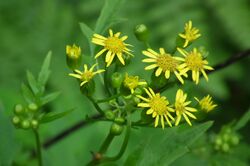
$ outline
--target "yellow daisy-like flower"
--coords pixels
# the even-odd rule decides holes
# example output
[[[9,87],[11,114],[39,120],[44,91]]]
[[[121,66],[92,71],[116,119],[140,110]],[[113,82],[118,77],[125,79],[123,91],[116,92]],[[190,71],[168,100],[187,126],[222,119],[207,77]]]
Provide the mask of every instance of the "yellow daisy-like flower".
[[[159,118],[161,123],[162,128],[166,127],[165,126],[165,121],[167,121],[168,125],[172,127],[172,125],[170,121],[170,119],[174,121],[174,119],[170,113],[170,112],[174,112],[174,109],[169,106],[169,102],[166,97],[160,95],[160,93],[156,93],[155,95],[154,91],[150,88],[146,89],[145,87],[144,89],[145,91],[149,97],[150,98],[145,98],[139,95],[137,97],[141,99],[147,103],[140,103],[139,102],[138,107],[149,108],[146,113],[147,114],[152,114],[152,117],[156,119],[155,120],[154,126],[157,127],[159,123]]]
[[[123,82],[124,86],[130,89],[132,95],[134,93],[134,89],[139,86],[141,85],[145,85],[148,84],[144,81],[139,81],[139,77],[137,76],[129,76],[127,72],[125,75],[125,78]]]
[[[113,34],[113,32],[110,28],[109,33],[110,37],[105,37],[98,34],[94,34],[92,40],[93,43],[103,46],[104,48],[96,54],[95,58],[97,58],[103,54],[104,52],[108,52],[106,53],[105,62],[107,63],[107,67],[110,66],[116,54],[117,56],[117,57],[122,64],[125,65],[125,62],[123,57],[123,53],[125,53],[131,56],[133,56],[130,52],[132,51],[126,47],[128,46],[132,46],[129,44],[124,43],[124,42],[128,37],[129,36],[124,36],[120,38],[119,37],[121,33],[119,32],[115,34]]]
[[[181,33],[178,35],[182,38],[185,39],[185,42],[183,46],[184,48],[188,46],[188,44],[196,39],[202,35],[200,34],[199,33],[199,29],[195,28],[192,27],[192,21],[188,21],[190,22],[186,23],[184,28],[185,32],[183,34]]]
[[[149,58],[144,59],[141,61],[149,63],[155,63],[145,67],[145,70],[150,70],[156,68],[155,76],[159,77],[162,72],[165,73],[165,78],[168,79],[169,79],[171,71],[172,72],[173,72],[178,79],[183,85],[184,81],[182,78],[180,73],[179,72],[179,63],[180,63],[177,57],[174,57],[167,53],[166,53],[164,49],[162,48],[159,49],[160,53],[158,53],[153,50],[149,48],[147,51],[142,51],[143,54]],[[184,76],[186,75],[184,72]]]
[[[180,73],[183,74],[189,71],[190,69],[192,72],[192,77],[193,81],[197,84],[199,83],[199,79],[200,71],[203,75],[204,77],[208,82],[208,77],[205,71],[206,70],[214,70],[212,67],[208,66],[208,61],[203,59],[201,52],[198,51],[197,48],[194,48],[193,51],[189,52],[188,52],[183,49],[177,48],[178,50],[185,58],[182,58],[178,57],[179,60],[185,62],[179,66],[181,71]]]
[[[217,104],[214,104],[214,103],[211,96],[209,95],[208,95],[204,97],[200,100],[199,99],[195,97],[195,101],[196,99],[199,104],[202,110],[203,110],[208,113],[208,112],[212,111],[216,106],[217,108]]]
[[[78,58],[81,54],[81,48],[76,46],[74,43],[73,46],[67,45],[66,48],[66,54],[71,57]]]
[[[187,95],[188,94],[184,94],[184,92],[180,89],[179,89],[176,94],[175,109],[177,118],[175,122],[175,126],[177,126],[179,124],[182,117],[183,116],[187,123],[191,126],[192,126],[191,121],[190,123],[189,117],[193,118],[194,119],[198,119],[190,112],[196,112],[198,111],[194,108],[190,107],[187,106],[192,102],[190,101],[186,101]]]
[[[104,72],[105,70],[103,69],[95,71],[95,72],[93,71],[94,69],[97,65],[98,64],[94,64],[89,70],[88,67],[85,63],[84,66],[84,70],[83,72],[76,69],[76,70],[73,71],[76,73],[71,73],[68,75],[76,78],[80,80],[81,82],[80,86],[82,86],[91,80],[92,80],[92,79],[96,74]]]

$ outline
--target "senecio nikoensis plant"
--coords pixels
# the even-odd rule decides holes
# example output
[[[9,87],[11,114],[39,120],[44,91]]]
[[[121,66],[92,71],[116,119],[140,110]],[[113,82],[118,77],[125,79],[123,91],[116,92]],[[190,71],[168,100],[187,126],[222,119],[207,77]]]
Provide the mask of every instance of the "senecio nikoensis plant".
[[[107,133],[106,137],[98,150],[93,149],[92,158],[86,165],[97,165],[103,163],[115,161],[121,158],[124,153],[129,142],[131,132],[135,129],[140,129],[140,127],[157,128],[161,129],[162,134],[166,133],[168,128],[180,128],[181,125],[185,126],[184,131],[190,128],[194,128],[193,124],[202,122],[209,113],[218,107],[209,93],[204,96],[194,96],[192,92],[186,90],[190,85],[199,86],[200,79],[204,79],[208,82],[209,78],[208,73],[214,69],[210,64],[208,60],[208,54],[203,47],[194,47],[193,42],[199,43],[198,39],[202,37],[200,31],[191,20],[184,23],[183,31],[176,35],[176,46],[172,49],[167,51],[166,46],[160,44],[156,47],[151,47],[149,39],[149,30],[146,25],[142,24],[138,25],[134,28],[134,35],[139,42],[129,43],[128,36],[116,31],[108,24],[104,21],[99,21],[108,18],[101,15],[94,31],[85,24],[81,22],[80,26],[90,45],[82,46],[71,44],[66,46],[66,62],[69,69],[68,79],[76,79],[80,91],[93,105],[97,114],[100,118],[94,120],[99,121],[106,121],[110,122],[110,129]],[[60,94],[57,92],[46,94],[46,84],[48,80],[50,72],[49,66],[51,58],[51,52],[49,52],[45,59],[40,72],[37,78],[29,71],[27,73],[27,84],[22,84],[21,89],[25,102],[15,105],[12,121],[16,128],[30,130],[34,133],[37,147],[36,154],[38,160],[39,166],[43,166],[42,148],[39,133],[39,128],[44,124],[63,117],[73,111],[73,109],[58,113],[46,111],[44,106],[55,99]],[[239,142],[239,137],[236,131],[227,126],[220,130],[220,134],[214,134],[210,142],[215,151],[229,152],[230,147],[236,146]],[[139,58],[145,69],[137,67],[136,73],[146,73],[149,77],[144,78],[130,73],[126,69],[135,56]],[[110,157],[107,152],[113,140],[119,136],[124,137],[121,146],[116,155]],[[141,42],[146,46],[139,52],[134,51],[136,47],[141,48]],[[174,90],[175,95],[168,95],[169,90]],[[212,123],[209,123],[206,129],[210,127]],[[90,52],[85,51],[88,46]],[[88,61],[84,59],[88,56]],[[96,86],[101,86],[101,88],[96,88]]]

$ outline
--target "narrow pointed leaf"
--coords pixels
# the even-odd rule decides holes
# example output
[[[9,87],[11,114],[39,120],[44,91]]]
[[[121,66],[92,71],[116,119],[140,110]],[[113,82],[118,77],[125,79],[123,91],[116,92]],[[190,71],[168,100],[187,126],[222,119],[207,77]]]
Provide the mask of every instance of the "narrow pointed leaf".
[[[94,33],[92,29],[85,24],[86,23],[80,22],[82,23],[79,23],[81,30],[85,37],[87,38],[89,45],[90,52],[93,57],[94,54],[94,46],[91,41],[92,39],[92,37]]]
[[[23,96],[26,101],[26,102],[30,103],[34,101],[35,99],[34,95],[33,94],[33,93],[28,86],[23,83],[21,85],[21,91]]]
[[[56,99],[60,94],[60,92],[55,92],[50,94],[49,94],[44,97],[41,98],[41,101],[42,105],[48,104],[47,103],[52,101]]]
[[[44,115],[40,121],[40,123],[47,123],[58,119],[63,117],[67,115],[76,109],[74,108],[72,109],[70,109],[70,110],[58,113],[52,112],[45,115]]]
[[[37,82],[35,78],[31,72],[29,71],[27,71],[27,78],[29,85],[31,89],[35,95],[39,92],[39,88],[37,87],[39,87]]]
[[[250,108],[241,118],[236,124],[234,127],[234,130],[238,130],[244,127],[250,120]]]
[[[106,0],[103,8],[102,9],[99,17],[96,24],[95,31],[97,33],[101,33],[106,29],[104,29],[106,25],[109,25],[112,20],[112,17],[115,16],[121,5],[123,1],[124,0]]]
[[[52,53],[53,52],[49,51],[45,58],[41,68],[41,70],[38,76],[38,82],[41,87],[45,86],[46,83],[49,77],[50,73],[50,72],[49,68],[51,59]]]

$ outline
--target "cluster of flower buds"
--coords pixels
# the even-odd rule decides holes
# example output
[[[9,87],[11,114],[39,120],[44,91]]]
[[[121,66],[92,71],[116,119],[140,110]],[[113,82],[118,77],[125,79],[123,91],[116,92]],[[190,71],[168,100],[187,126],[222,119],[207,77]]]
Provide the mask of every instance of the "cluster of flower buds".
[[[239,144],[240,138],[238,134],[229,127],[227,126],[223,128],[222,129],[218,134],[217,134],[213,140],[214,145],[214,149],[217,151],[226,152],[224,153],[230,152],[231,148]]]
[[[25,129],[31,129],[29,128],[37,129],[39,127],[39,123],[37,115],[38,110],[39,110],[38,106],[34,103],[31,103],[26,106],[26,107],[21,104],[17,104],[14,108],[14,114],[15,114],[12,119],[12,123],[16,126],[14,127]]]

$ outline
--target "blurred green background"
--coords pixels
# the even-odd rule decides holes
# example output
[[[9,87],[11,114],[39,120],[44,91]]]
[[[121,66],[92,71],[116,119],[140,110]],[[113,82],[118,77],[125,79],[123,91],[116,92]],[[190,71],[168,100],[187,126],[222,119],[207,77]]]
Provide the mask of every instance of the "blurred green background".
[[[4,166],[13,164],[13,160],[28,165],[25,161],[29,151],[34,145],[33,135],[29,132],[16,130],[10,122],[14,104],[18,103],[23,100],[20,93],[20,85],[24,80],[27,68],[35,74],[39,71],[42,61],[49,50],[53,52],[51,68],[52,72],[48,85],[48,91],[58,90],[62,92],[61,96],[52,104],[48,105],[48,109],[60,111],[77,106],[77,110],[64,118],[43,126],[41,130],[43,140],[55,135],[64,129],[94,113],[94,109],[87,99],[81,95],[75,80],[66,76],[70,71],[66,68],[65,55],[65,45],[74,43],[80,45],[84,54],[89,54],[87,42],[80,29],[79,22],[83,22],[93,28],[105,0],[84,0],[80,1],[74,0],[45,0],[41,1],[27,0],[23,1],[17,0],[0,1],[0,105],[0,160]],[[193,45],[206,47],[209,52],[208,60],[212,66],[222,62],[239,52],[250,48],[250,0],[203,0],[146,0],[126,0],[118,11],[118,15],[126,20],[111,28],[129,36],[128,43],[135,45],[135,59],[129,68],[130,73],[149,78],[150,72],[142,72],[145,65],[140,62],[143,57],[140,50],[145,49],[143,44],[137,41],[132,33],[135,25],[142,23],[146,24],[150,30],[150,43],[155,50],[161,47],[168,49],[174,48],[176,35],[183,30],[184,22],[192,20],[195,27],[199,28],[203,36]],[[196,94],[201,96],[205,94],[210,93],[219,105],[218,109],[207,118],[215,121],[214,130],[218,129],[222,125],[240,117],[249,108],[250,90],[250,66],[250,59],[248,58],[217,72],[212,73],[209,77],[209,84],[202,80],[199,86],[191,89]],[[109,124],[100,122],[79,130],[63,140],[44,151],[45,164],[54,166],[61,165],[81,165],[91,159],[89,151],[98,149],[108,130]],[[147,130],[134,132],[127,153],[132,146],[138,144],[140,139],[148,135]],[[114,145],[110,153],[114,153],[119,144],[119,139]],[[249,138],[247,131],[243,131],[245,137]],[[31,161],[30,165],[34,165],[36,161]]]

